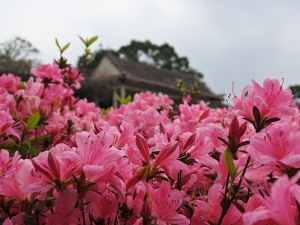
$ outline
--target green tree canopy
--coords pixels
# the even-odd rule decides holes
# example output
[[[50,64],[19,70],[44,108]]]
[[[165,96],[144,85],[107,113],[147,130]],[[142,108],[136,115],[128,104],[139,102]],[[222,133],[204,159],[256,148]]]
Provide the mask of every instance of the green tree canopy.
[[[30,71],[33,66],[34,65],[38,62],[37,60],[32,58],[32,56],[38,53],[38,49],[33,46],[30,42],[22,38],[18,37],[3,43],[0,43],[0,73],[6,73],[10,72],[19,75],[23,78],[24,78],[30,74]]]
[[[96,67],[103,56],[108,53],[112,54],[121,58],[127,59],[132,61],[145,63],[153,65],[157,68],[162,69],[174,70],[185,73],[189,73],[197,75],[200,79],[204,76],[198,71],[190,67],[189,62],[187,57],[182,57],[178,55],[173,47],[167,43],[160,45],[155,44],[147,40],[145,41],[140,41],[132,40],[129,44],[121,47],[116,52],[115,50],[101,49],[97,51],[93,54],[93,61],[89,65],[87,69],[88,74]],[[83,57],[80,57],[78,63],[78,67],[82,68],[83,61]]]
[[[290,88],[292,92],[297,103],[300,104],[300,85],[293,85],[291,86],[290,87]]]

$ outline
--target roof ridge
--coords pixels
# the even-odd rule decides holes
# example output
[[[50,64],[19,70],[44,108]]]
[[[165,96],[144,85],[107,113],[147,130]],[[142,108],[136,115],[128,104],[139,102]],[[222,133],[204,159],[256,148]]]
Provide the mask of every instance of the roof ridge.
[[[117,60],[122,61],[126,63],[129,63],[134,64],[138,66],[150,67],[151,68],[158,71],[162,71],[170,73],[186,75],[195,77],[195,75],[190,73],[185,73],[180,71],[167,69],[163,68],[158,68],[153,65],[143,62],[138,62],[130,60],[125,58],[121,58],[113,55],[109,53],[107,53],[107,56],[113,61],[114,65],[118,67],[118,69],[121,68],[124,70],[126,70],[121,66],[123,65],[119,65],[117,61],[116,63]]]
[[[124,76],[128,78],[136,78],[144,80],[152,81],[158,83],[163,83],[168,86],[170,85],[176,87],[176,80],[181,79],[185,84],[189,86],[196,83],[199,89],[203,91],[212,95],[216,95],[207,85],[203,79],[198,79],[196,75],[189,73],[184,73],[179,71],[157,68],[152,65],[142,62],[137,62],[115,56],[111,54],[107,53],[106,56],[111,62],[120,72],[120,76]]]

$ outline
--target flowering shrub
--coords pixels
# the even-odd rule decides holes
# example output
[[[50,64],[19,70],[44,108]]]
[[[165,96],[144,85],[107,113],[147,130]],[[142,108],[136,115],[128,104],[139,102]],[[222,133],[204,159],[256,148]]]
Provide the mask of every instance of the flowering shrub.
[[[193,224],[197,225],[268,224],[295,225],[300,224],[300,188],[299,184],[300,172],[300,113],[293,101],[293,97],[290,90],[285,90],[277,80],[266,80],[262,86],[253,81],[252,85],[245,87],[240,96],[234,98],[232,107],[213,109],[203,102],[190,106],[186,100],[175,111],[172,100],[167,96],[148,92],[135,95],[133,101],[116,109],[112,109],[105,115],[92,103],[74,97],[74,90],[79,89],[82,76],[75,68],[54,63],[47,65],[41,65],[32,70],[33,77],[26,82],[11,74],[1,75],[0,81],[0,222],[6,225],[13,224],[44,224],[48,225],[87,224]]]

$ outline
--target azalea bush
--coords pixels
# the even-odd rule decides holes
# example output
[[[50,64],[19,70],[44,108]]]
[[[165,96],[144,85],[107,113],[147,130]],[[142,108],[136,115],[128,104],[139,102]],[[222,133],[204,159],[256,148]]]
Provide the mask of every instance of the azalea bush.
[[[132,102],[122,105],[103,114],[95,104],[74,97],[74,91],[79,88],[83,75],[74,68],[61,60],[52,64],[38,66],[32,70],[33,76],[26,82],[22,82],[19,77],[9,74],[1,75],[0,81],[0,222],[4,224],[43,224],[50,225],[81,224],[85,225],[116,224],[177,224],[181,225],[188,224],[202,225],[265,224],[295,225],[300,224],[300,172],[300,113],[293,101],[293,95],[289,89],[284,89],[278,80],[266,80],[260,85],[254,81],[243,89],[241,95],[232,97],[232,107],[212,109],[205,102],[190,105],[187,100],[175,108],[172,101],[167,95],[147,92],[136,94]]]

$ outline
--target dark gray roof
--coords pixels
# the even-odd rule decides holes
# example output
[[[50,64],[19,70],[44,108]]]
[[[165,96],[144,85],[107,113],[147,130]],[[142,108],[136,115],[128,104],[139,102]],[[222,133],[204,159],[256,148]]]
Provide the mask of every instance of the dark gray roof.
[[[138,63],[110,55],[106,55],[110,60],[117,68],[121,73],[124,78],[138,81],[138,80],[146,82],[151,82],[152,84],[156,84],[160,86],[165,86],[172,89],[176,89],[176,80],[180,78],[187,87],[197,82],[199,88],[202,93],[207,96],[214,97],[220,97],[215,94],[207,87],[205,83],[199,80],[196,75],[184,73],[163,69],[159,69],[151,65],[143,63]]]

